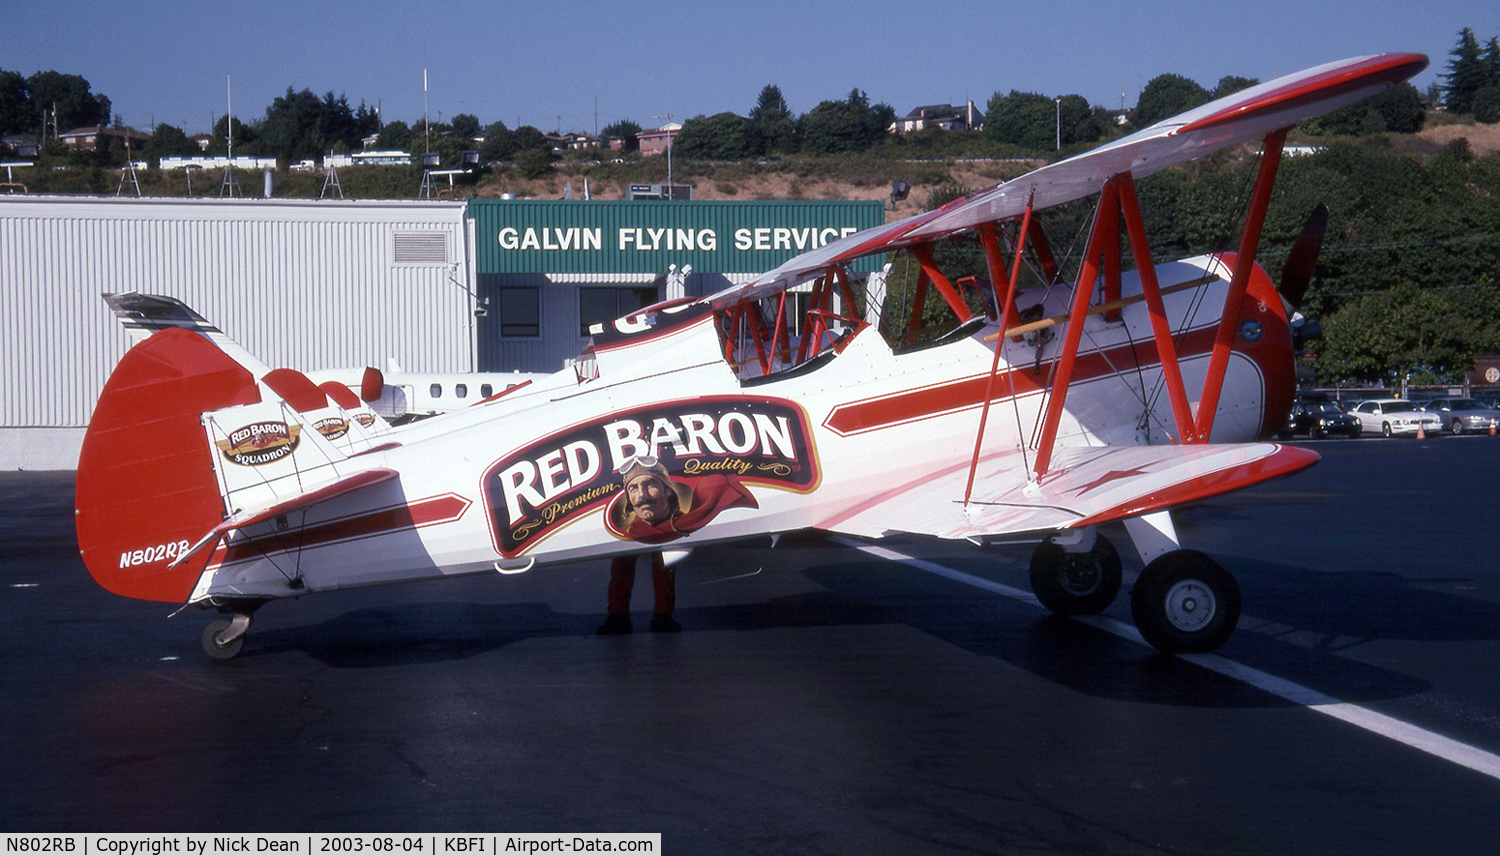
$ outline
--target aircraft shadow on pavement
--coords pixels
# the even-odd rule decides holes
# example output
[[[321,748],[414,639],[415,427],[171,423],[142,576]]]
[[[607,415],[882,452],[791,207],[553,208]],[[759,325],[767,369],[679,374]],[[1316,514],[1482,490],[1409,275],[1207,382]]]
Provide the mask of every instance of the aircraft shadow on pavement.
[[[592,637],[604,613],[560,613],[543,603],[493,604],[444,601],[359,607],[314,624],[254,629],[240,660],[297,650],[334,668],[370,668],[467,659],[531,639]],[[773,629],[893,623],[898,620],[880,605],[855,602],[830,592],[811,592],[749,603],[685,608],[675,612],[689,633],[714,630],[751,631]],[[637,608],[634,615],[638,635],[646,635],[647,613]],[[599,638],[601,646],[613,640]]]
[[[1204,707],[1277,707],[1291,704],[1247,685],[1073,619],[1049,614],[1040,607],[877,561],[829,565],[807,569],[805,576],[845,599],[875,608],[895,620],[979,656],[996,658],[1075,691],[1092,696],[1149,703]],[[1428,682],[1338,656],[1336,649],[1295,647],[1262,634],[1247,632],[1243,618],[1239,632],[1217,653],[1348,702],[1412,696],[1430,688]],[[1452,614],[1457,600],[1449,597],[1446,605],[1417,591],[1415,610],[1428,612],[1430,617]],[[1106,615],[1128,625],[1128,593],[1134,574],[1128,569],[1120,598]],[[958,570],[984,575],[964,567],[980,560],[955,561],[950,555],[940,561]],[[1500,628],[1500,610],[1470,629]],[[1301,618],[1313,625],[1318,617],[1316,605],[1306,604]],[[952,597],[933,597],[932,586],[951,587]],[[1427,621],[1412,617],[1409,625],[1414,631]],[[1255,602],[1247,591],[1245,612]],[[1387,615],[1400,608],[1387,603]],[[1397,603],[1414,593],[1408,588]]]
[[[443,601],[359,607],[315,624],[252,630],[251,643],[247,645],[241,659],[298,650],[329,666],[340,668],[371,668],[463,659],[493,651],[527,639],[580,634],[583,617],[556,613],[542,603],[497,604]]]

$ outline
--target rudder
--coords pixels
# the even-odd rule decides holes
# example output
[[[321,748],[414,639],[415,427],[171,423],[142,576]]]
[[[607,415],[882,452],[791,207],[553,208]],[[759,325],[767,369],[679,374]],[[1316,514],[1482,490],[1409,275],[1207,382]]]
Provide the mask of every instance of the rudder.
[[[128,350],[107,381],[87,430],[78,464],[75,504],[79,551],[94,580],[111,592],[140,599],[182,603],[190,596],[201,569],[191,562],[171,569],[168,564],[224,519],[224,507],[200,416],[205,412],[262,400],[255,377],[207,338],[185,329],[163,329]]]

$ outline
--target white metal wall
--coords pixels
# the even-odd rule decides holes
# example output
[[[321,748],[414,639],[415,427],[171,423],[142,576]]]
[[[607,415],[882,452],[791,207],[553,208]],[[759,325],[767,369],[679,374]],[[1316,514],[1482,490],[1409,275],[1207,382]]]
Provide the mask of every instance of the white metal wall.
[[[0,342],[0,428],[85,426],[105,379],[128,346],[128,339],[99,296],[102,292],[141,291],[180,298],[271,365],[307,370],[372,364],[383,369],[391,357],[411,371],[466,371],[474,369],[471,253],[462,202],[284,202],[264,200],[207,200],[73,199],[58,197],[0,197],[0,315],[5,333]],[[437,231],[446,235],[446,262],[398,263],[395,235],[431,235]]]

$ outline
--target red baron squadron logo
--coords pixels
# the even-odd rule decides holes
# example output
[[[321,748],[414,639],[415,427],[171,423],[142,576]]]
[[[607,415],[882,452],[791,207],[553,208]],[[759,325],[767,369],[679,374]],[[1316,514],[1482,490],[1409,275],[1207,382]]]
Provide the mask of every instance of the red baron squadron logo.
[[[293,453],[299,442],[298,436],[301,426],[278,421],[265,421],[247,425],[230,433],[227,439],[217,441],[217,445],[226,459],[233,463],[244,466],[259,466],[277,461]]]
[[[319,433],[328,440],[335,440],[345,435],[349,429],[349,421],[341,417],[328,417],[317,421],[314,426]]]
[[[603,526],[616,537],[653,545],[677,539],[706,526],[725,509],[760,507],[750,488],[757,485],[807,494],[820,484],[820,468],[806,415],[799,406],[780,398],[708,397],[634,409],[567,429],[515,451],[489,467],[482,482],[496,548],[505,558],[518,556],[561,527],[590,512],[603,509]]]
[[[375,424],[375,416],[370,413],[359,413],[354,416],[355,421],[363,427],[369,428]]]

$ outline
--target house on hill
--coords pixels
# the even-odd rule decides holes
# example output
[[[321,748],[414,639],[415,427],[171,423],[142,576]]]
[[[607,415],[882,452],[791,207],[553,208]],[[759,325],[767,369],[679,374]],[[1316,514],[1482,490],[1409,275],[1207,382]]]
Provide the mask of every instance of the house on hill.
[[[97,151],[102,141],[111,137],[119,140],[122,146],[141,147],[150,139],[150,135],[132,129],[111,127],[99,125],[77,128],[69,132],[59,134],[58,138],[71,150]]]
[[[682,129],[682,125],[678,123],[669,123],[657,129],[640,131],[637,135],[640,154],[644,156],[659,155],[664,153],[668,150],[671,140],[675,138]]]
[[[945,104],[926,105],[917,107],[905,116],[897,119],[888,129],[890,133],[901,134],[909,133],[933,127],[946,131],[956,131],[977,129],[981,123],[981,116],[975,109],[973,102],[969,99],[963,107]]]

